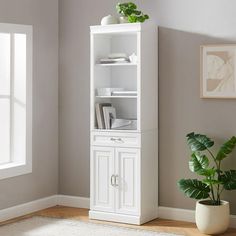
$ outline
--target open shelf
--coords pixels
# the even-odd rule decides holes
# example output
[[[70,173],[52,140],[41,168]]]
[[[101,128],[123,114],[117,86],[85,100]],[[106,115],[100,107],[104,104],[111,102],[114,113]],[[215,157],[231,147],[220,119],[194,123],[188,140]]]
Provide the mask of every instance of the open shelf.
[[[140,127],[140,119],[138,115],[139,107],[140,92],[138,88],[138,74],[139,70],[138,66],[140,60],[138,50],[138,44],[137,33],[132,34],[118,34],[114,35],[100,34],[95,34],[93,39],[92,64],[92,88],[93,93],[91,98],[92,110],[91,128],[101,132],[103,129],[97,129],[99,122],[99,127],[104,127],[104,115],[103,106],[112,106],[115,115],[114,119],[136,120],[136,124],[126,128],[121,126],[120,129],[104,129],[105,132],[136,132]],[[137,60],[135,63],[127,61],[115,61],[117,62],[104,61],[100,62],[101,59],[108,59],[110,54],[116,54],[118,53],[125,54],[124,58],[127,58],[133,54],[137,55]],[[114,88],[123,89],[125,93],[98,93],[97,89],[102,89],[105,88]],[[106,122],[108,119],[108,112],[106,115]],[[131,92],[133,93],[126,93]]]
[[[130,130],[124,129],[126,130],[118,129],[96,129],[96,128],[91,131],[95,132],[99,132],[97,131],[102,132],[120,132],[125,133],[123,132],[129,133],[133,133],[131,132],[136,133],[140,131],[136,129],[137,130]]]
[[[137,66],[137,63],[96,63],[96,66],[106,67],[110,67],[123,66]]]

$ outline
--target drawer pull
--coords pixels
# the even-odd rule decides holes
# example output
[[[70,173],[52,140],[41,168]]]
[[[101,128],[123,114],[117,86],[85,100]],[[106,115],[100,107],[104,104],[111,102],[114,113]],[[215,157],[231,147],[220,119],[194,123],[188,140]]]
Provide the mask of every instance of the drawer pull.
[[[110,140],[115,142],[124,143],[124,141],[120,138],[110,138]]]

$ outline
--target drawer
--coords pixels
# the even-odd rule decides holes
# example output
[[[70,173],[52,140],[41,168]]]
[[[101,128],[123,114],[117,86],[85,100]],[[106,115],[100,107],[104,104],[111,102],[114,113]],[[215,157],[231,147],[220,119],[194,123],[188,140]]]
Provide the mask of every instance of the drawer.
[[[91,144],[94,145],[99,146],[126,147],[140,147],[141,141],[141,137],[139,133],[130,133],[110,132],[106,132],[102,131],[102,132],[97,131],[91,133]]]

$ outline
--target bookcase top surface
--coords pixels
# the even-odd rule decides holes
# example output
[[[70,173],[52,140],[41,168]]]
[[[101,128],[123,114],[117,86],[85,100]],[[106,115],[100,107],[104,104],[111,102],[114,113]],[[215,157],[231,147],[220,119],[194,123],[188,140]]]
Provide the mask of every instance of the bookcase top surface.
[[[144,22],[146,23],[132,23],[118,24],[102,25],[98,25],[90,26],[90,32],[93,34],[106,34],[124,33],[132,33],[139,32],[145,29],[150,27],[152,25],[153,29],[154,28],[154,24],[152,23],[148,23]],[[157,24],[156,27],[157,29]]]

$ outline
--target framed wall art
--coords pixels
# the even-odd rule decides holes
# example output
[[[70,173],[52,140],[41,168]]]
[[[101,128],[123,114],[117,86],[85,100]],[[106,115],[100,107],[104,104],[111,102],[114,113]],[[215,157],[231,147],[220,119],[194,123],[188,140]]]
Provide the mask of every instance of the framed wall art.
[[[236,45],[228,44],[226,45],[205,45],[201,46],[201,84],[200,82],[201,88],[201,98],[236,98]]]

